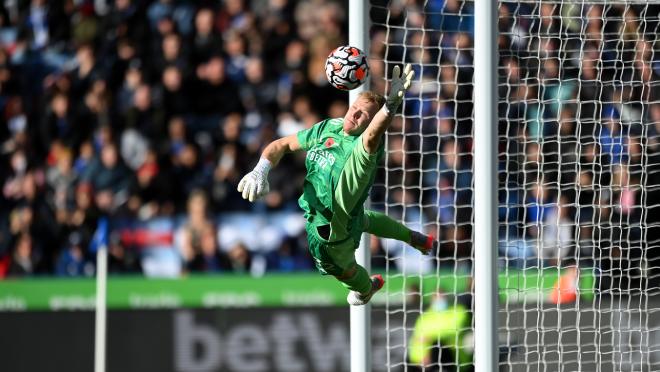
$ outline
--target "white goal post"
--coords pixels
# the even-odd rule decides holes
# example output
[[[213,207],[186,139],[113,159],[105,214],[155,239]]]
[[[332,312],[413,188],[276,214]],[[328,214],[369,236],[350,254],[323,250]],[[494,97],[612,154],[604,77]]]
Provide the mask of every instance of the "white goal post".
[[[371,303],[363,306],[350,306],[350,361],[351,371],[372,371],[371,334]],[[369,42],[369,33],[368,4],[363,1],[349,1],[349,44],[358,48],[368,54]],[[368,240],[363,236],[359,247],[356,252],[356,260],[358,264],[362,266],[369,272],[371,267],[371,258]],[[359,93],[369,89],[369,83],[367,80],[363,85],[349,92],[349,105],[356,99]]]
[[[474,48],[474,130],[474,198],[474,232],[473,236],[474,246],[474,275],[474,369],[481,371],[496,371],[498,362],[497,357],[497,312],[498,308],[497,258],[497,154],[497,75],[497,0],[483,0],[475,2],[475,16],[474,45],[479,47]]]
[[[418,76],[387,136],[387,160],[374,188],[371,205],[414,228],[439,235],[440,249],[433,257],[423,257],[395,242],[372,240],[373,269],[385,272],[386,289],[374,299],[373,316],[386,318],[387,355],[372,355],[374,370],[402,371],[469,370],[476,370],[527,371],[660,371],[660,242],[658,208],[660,197],[660,40],[660,0],[477,0],[370,0],[369,48],[373,90],[384,91],[392,66],[411,62]],[[471,316],[445,329],[432,330],[424,319],[465,310]],[[420,334],[438,339],[428,343],[420,342]]]

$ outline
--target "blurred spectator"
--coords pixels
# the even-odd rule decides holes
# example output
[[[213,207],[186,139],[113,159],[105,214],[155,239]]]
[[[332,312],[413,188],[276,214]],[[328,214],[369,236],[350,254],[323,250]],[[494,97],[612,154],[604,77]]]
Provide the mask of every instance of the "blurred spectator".
[[[184,77],[184,73],[178,66],[171,65],[164,68],[161,81],[162,87],[162,103],[164,110],[164,115],[166,119],[172,118],[174,116],[187,114],[191,112],[190,92]]]
[[[115,231],[110,234],[108,245],[108,272],[113,273],[138,273],[142,271],[139,259],[138,254],[135,250],[126,249],[120,238],[120,234]]]
[[[526,231],[528,237],[534,240],[540,238],[542,233],[542,227],[547,218],[548,214],[551,210],[552,196],[546,184],[541,181],[538,181],[530,185],[525,204],[527,206],[526,211],[527,220],[526,223],[527,228]]]
[[[75,171],[78,175],[82,175],[86,172],[87,168],[93,160],[95,154],[93,146],[91,141],[84,141],[78,149],[78,156],[75,160],[73,166]]]
[[[574,234],[573,231],[574,222],[570,217],[569,203],[567,197],[561,197],[556,204],[549,206],[547,213],[544,213],[541,231],[541,236],[537,244],[537,257],[542,260],[546,261],[549,266],[560,266],[561,260],[572,254],[575,247],[573,239]]]
[[[240,114],[230,114],[222,123],[222,132],[218,141],[220,145],[218,153],[219,157],[217,164],[213,173],[213,188],[212,197],[216,206],[220,210],[230,210],[243,209],[245,206],[244,200],[239,196],[237,189],[238,183],[248,168],[249,155],[249,151],[241,140],[241,129],[242,123]]]
[[[216,237],[216,231],[214,223],[209,216],[208,208],[209,208],[207,196],[203,191],[197,190],[192,193],[188,201],[187,207],[188,215],[188,221],[183,225],[181,233],[180,251],[183,258],[185,267],[189,271],[220,271],[229,269],[229,263],[226,257],[220,252]]]
[[[133,176],[129,169],[124,164],[118,153],[117,146],[113,143],[107,143],[101,149],[100,155],[95,159],[91,163],[83,176],[82,180],[90,183],[94,191],[94,198],[96,205],[101,211],[108,212],[112,212],[124,203],[128,197],[128,191],[131,185]]]
[[[73,167],[73,156],[71,150],[67,148],[61,148],[56,155],[55,164],[48,169],[46,175],[46,180],[50,190],[50,198],[56,211],[65,211],[71,208],[74,201],[74,197],[75,185],[78,180],[78,176]],[[58,222],[61,223],[66,220],[58,218]]]
[[[238,31],[228,31],[224,36],[224,49],[227,55],[226,65],[227,75],[230,80],[238,84],[243,83],[246,76],[246,66],[248,59],[246,52],[247,52],[244,38],[242,36]],[[242,3],[241,1],[237,1],[238,3]]]
[[[182,202],[186,195],[191,195],[192,191],[197,189],[208,190],[211,180],[211,167],[207,164],[203,163],[200,157],[198,148],[194,144],[186,143],[173,159],[173,164],[172,175],[174,180],[175,190],[175,194],[178,198],[177,202]]]
[[[174,188],[170,180],[170,175],[168,170],[162,168],[158,160],[158,155],[154,149],[148,149],[144,160],[137,170],[136,175],[136,188],[132,190],[131,204],[130,207],[140,219],[147,219],[159,215],[173,215],[175,211],[174,198]]]
[[[246,110],[257,122],[250,125],[251,127],[258,126],[264,121],[271,121],[274,119],[268,116],[274,111],[277,104],[277,94],[278,94],[276,82],[267,80],[266,71],[263,59],[254,57],[245,61],[244,69],[246,84],[241,84],[240,89],[241,101]]]
[[[95,230],[98,217],[100,213],[94,201],[93,187],[91,183],[84,182],[80,182],[76,188],[75,195],[75,205],[71,211],[68,214],[69,219],[65,226],[72,230],[81,232],[87,241],[91,238]]]
[[[48,149],[54,141],[58,141],[67,146],[77,148],[83,140],[91,135],[92,131],[87,127],[82,126],[80,121],[76,121],[71,112],[70,102],[68,96],[64,93],[56,93],[50,101],[50,105],[41,124],[42,138],[44,148]]]
[[[625,154],[626,150],[624,140],[627,133],[623,133],[623,129],[619,121],[620,117],[619,113],[613,106],[606,106],[603,115],[603,123],[599,130],[599,139],[602,151],[606,161],[611,164],[618,164],[625,160]]]
[[[190,68],[187,57],[184,50],[181,37],[173,32],[164,36],[161,43],[159,55],[159,59],[156,63],[154,74],[155,78],[161,76],[167,67],[175,67],[181,72],[183,76],[187,76],[190,72]]]
[[[163,140],[166,134],[164,113],[162,108],[154,105],[153,100],[151,87],[146,84],[140,84],[134,89],[132,100],[125,117],[125,127],[134,129],[147,138],[149,138],[153,141],[159,142]]]
[[[204,115],[225,115],[236,112],[242,112],[243,108],[238,95],[236,85],[227,78],[225,68],[225,60],[219,56],[213,56],[198,66],[196,70],[196,77],[194,86],[197,96],[194,106],[196,113]]]
[[[11,277],[14,276],[20,277],[29,275],[35,273],[39,259],[33,249],[33,242],[31,237],[28,233],[24,233],[18,236],[14,249],[14,250],[8,270],[7,275]]]
[[[115,98],[116,102],[116,108],[119,115],[126,115],[129,109],[133,103],[133,99],[135,92],[138,87],[145,79],[142,67],[142,62],[138,59],[131,59],[128,63],[123,75],[121,77],[123,80],[120,86],[116,87],[116,94]]]
[[[96,56],[93,46],[90,44],[81,44],[76,51],[76,57],[77,67],[71,72],[71,94],[70,96],[71,102],[81,102],[85,94],[89,89],[94,78],[100,73],[99,68],[97,65]]]
[[[9,171],[3,185],[3,194],[4,198],[10,201],[17,201],[22,198],[23,194],[22,185],[24,179],[28,171],[28,160],[26,155],[21,149],[12,153],[9,162]]]
[[[230,268],[235,272],[242,273],[250,273],[252,266],[252,255],[246,246],[242,243],[237,243],[229,249],[228,254]]]
[[[222,49],[222,42],[220,36],[218,35],[214,26],[214,22],[215,14],[213,10],[209,8],[202,8],[197,13],[195,17],[195,29],[192,44],[192,55],[191,57],[193,65],[200,65],[210,60],[213,55]]]
[[[86,259],[86,251],[83,245],[82,236],[76,232],[70,233],[70,235],[66,246],[59,256],[56,266],[55,273],[59,276],[90,276],[94,274],[94,265]]]
[[[195,271],[214,272],[227,270],[229,266],[227,259],[219,250],[216,238],[216,230],[210,225],[208,225],[199,232],[199,252],[197,252],[191,262],[188,263],[188,267],[190,271]]]
[[[119,149],[121,158],[126,165],[134,172],[140,168],[146,160],[148,149],[148,143],[146,137],[144,136],[138,131],[132,128],[130,128],[123,131],[119,140]]]

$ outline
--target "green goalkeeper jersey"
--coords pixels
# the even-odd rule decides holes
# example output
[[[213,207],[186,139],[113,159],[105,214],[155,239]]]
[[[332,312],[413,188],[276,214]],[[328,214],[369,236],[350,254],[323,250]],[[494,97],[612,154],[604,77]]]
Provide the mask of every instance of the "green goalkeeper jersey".
[[[354,152],[356,145],[360,146],[359,151],[365,153],[360,136],[353,136],[346,134],[343,130],[343,118],[324,120],[305,130],[298,132],[297,137],[302,149],[307,151],[305,164],[307,171],[303,188],[303,194],[299,200],[300,207],[304,210],[307,221],[315,225],[324,225],[333,222],[337,222],[336,226],[344,226],[347,231],[333,231],[333,238],[342,238],[361,233],[361,229],[357,226],[362,223],[364,211],[363,204],[368,195],[370,187],[374,181],[377,165],[384,155],[384,147],[382,143],[377,152],[377,161],[366,168],[355,169],[346,162]],[[354,193],[342,188],[339,181],[342,176],[350,177],[353,173],[366,172],[368,181],[359,193]],[[342,213],[334,214],[335,208],[342,208],[349,211],[346,216]],[[333,221],[333,215],[336,220],[339,216],[346,221]]]

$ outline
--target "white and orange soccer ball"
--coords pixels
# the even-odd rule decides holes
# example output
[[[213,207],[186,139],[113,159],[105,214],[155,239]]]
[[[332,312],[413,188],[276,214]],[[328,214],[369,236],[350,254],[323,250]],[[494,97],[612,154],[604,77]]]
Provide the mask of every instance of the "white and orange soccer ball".
[[[331,85],[340,90],[351,90],[357,88],[365,82],[369,75],[369,68],[366,54],[358,48],[351,46],[340,46],[332,51],[328,56],[325,67],[327,78]]]

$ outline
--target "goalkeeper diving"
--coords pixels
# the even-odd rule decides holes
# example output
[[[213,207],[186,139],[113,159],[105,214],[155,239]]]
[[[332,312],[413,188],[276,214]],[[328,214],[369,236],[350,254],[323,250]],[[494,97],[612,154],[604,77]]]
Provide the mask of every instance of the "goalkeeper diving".
[[[394,67],[390,90],[387,98],[370,91],[362,92],[352,104],[343,118],[325,119],[310,128],[272,142],[266,146],[256,167],[239,182],[238,189],[244,198],[252,202],[269,193],[268,174],[271,168],[277,165],[286,153],[307,151],[305,163],[307,171],[299,204],[305,213],[307,237],[311,254],[319,271],[324,275],[334,275],[349,291],[347,302],[352,305],[365,305],[384,284],[382,276],[378,275],[369,276],[366,270],[355,261],[355,253],[363,231],[380,237],[401,240],[427,255],[438,243],[433,237],[409,229],[402,224],[381,213],[364,209],[363,205],[373,184],[377,168],[385,153],[383,138],[415,75],[409,64],[402,71],[398,65]]]

